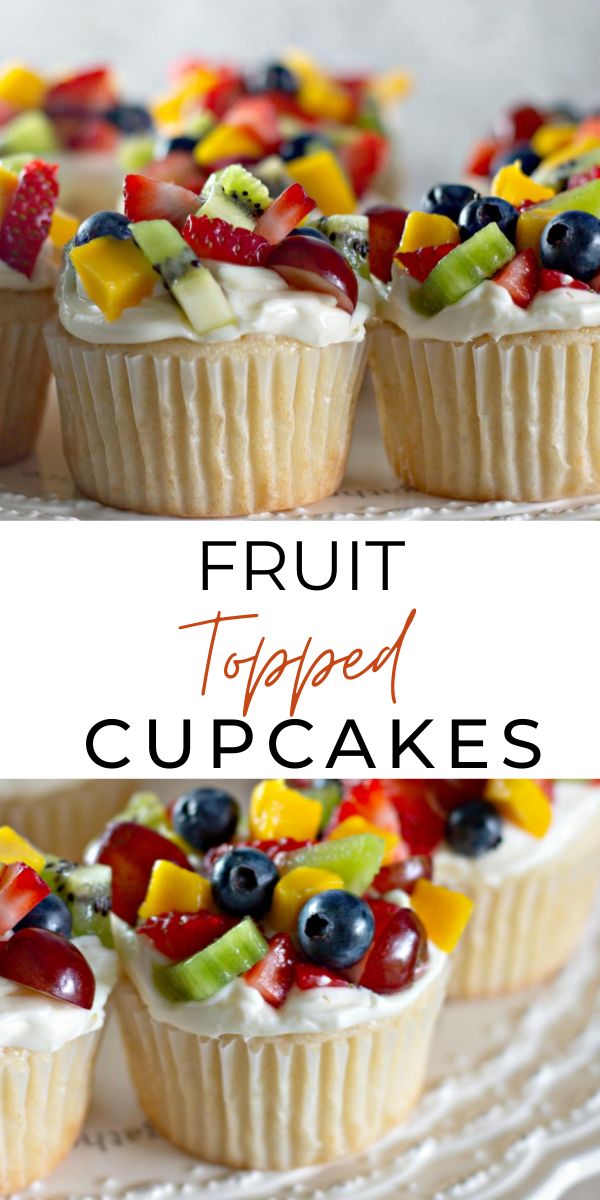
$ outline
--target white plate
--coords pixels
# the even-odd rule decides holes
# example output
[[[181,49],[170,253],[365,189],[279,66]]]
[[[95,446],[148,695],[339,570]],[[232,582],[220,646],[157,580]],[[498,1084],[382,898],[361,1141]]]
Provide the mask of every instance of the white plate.
[[[281,1174],[246,1173],[200,1164],[168,1145],[145,1124],[126,1073],[117,1028],[112,1024],[102,1050],[93,1109],[84,1135],[72,1155],[50,1180],[24,1193],[28,1200],[141,1197],[153,1200],[205,1197],[228,1200],[408,1200],[558,1200],[571,1186],[600,1173],[600,911],[572,965],[549,985],[536,992],[494,1002],[453,1003],[442,1014],[426,1092],[408,1123],[367,1153],[336,1165]]]
[[[349,464],[342,488],[336,496],[315,505],[276,515],[280,519],[364,518],[369,519],[401,517],[412,520],[446,519],[600,519],[600,495],[541,504],[518,504],[499,502],[478,504],[432,497],[420,492],[402,490],[398,485],[386,460],[379,432],[372,391],[368,383],[361,396]],[[76,491],[63,455],[56,399],[52,394],[36,455],[12,466],[0,468],[0,519],[107,520],[156,519],[108,508],[84,498]]]

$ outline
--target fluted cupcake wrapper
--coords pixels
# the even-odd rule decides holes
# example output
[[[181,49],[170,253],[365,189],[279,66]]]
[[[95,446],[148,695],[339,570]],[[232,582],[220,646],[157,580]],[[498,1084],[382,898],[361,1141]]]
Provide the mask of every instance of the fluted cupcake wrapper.
[[[0,1047],[0,1193],[8,1195],[49,1174],[69,1152],[78,1136],[86,1116],[90,1094],[92,1070],[101,1032],[94,1032],[72,1040],[53,1052],[43,1052]]]
[[[600,492],[600,330],[562,331],[506,336],[496,341],[486,336],[463,344],[434,339],[412,340],[401,330],[388,322],[377,325],[372,338],[371,364],[384,443],[392,468],[406,486],[455,499],[537,501]]]
[[[55,323],[47,329],[47,342],[56,378],[66,456],[78,487],[87,495],[106,504],[141,512],[185,516],[229,516],[286,509],[313,502],[331,495],[341,483],[349,451],[353,417],[366,357],[366,343],[343,342],[316,349],[285,337],[251,336],[221,344],[192,344],[181,340],[159,343],[152,347],[91,345],[71,336]]]
[[[32,451],[38,434],[45,407],[50,376],[50,366],[43,333],[43,325],[55,308],[52,290],[17,292],[0,289],[0,429],[0,466],[17,461]]]
[[[0,797],[0,825],[10,825],[38,847],[70,860],[79,861],[85,848],[102,830],[105,825],[123,808],[136,787],[135,780],[89,780],[74,786],[68,783],[38,796],[18,796],[19,783],[15,780],[15,795],[10,797]]]
[[[331,1034],[284,1035],[267,1038],[238,1036],[200,1037],[154,1019],[129,982],[117,988],[117,1003],[131,1070],[141,1104],[153,1125],[170,1141],[196,1157],[234,1167],[283,1170],[330,1160],[369,1146],[408,1113],[422,1089],[432,1032],[445,995],[446,972],[437,972],[394,1018],[369,1022]]]

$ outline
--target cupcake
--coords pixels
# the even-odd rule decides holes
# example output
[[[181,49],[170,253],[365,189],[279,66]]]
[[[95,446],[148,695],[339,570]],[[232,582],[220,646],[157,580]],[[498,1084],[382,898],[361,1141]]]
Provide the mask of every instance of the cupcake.
[[[595,180],[558,192],[558,184],[531,179],[515,164],[500,168],[486,198],[464,185],[437,185],[424,198],[421,211],[407,214],[399,243],[388,255],[389,282],[382,276],[386,294],[381,299],[371,361],[383,438],[391,465],[404,485],[449,498],[472,500],[544,501],[600,491],[600,434],[596,416],[596,369],[600,359],[600,181]]]
[[[78,487],[89,497],[120,508],[172,516],[232,516],[304,505],[331,495],[341,483],[348,455],[354,410],[365,362],[365,323],[370,314],[370,284],[356,276],[346,257],[331,245],[324,231],[296,229],[315,206],[299,185],[293,185],[271,203],[265,186],[241,166],[233,165],[213,174],[200,198],[192,191],[131,175],[125,180],[125,214],[101,213],[84,222],[75,238],[61,280],[59,322],[48,328],[47,342],[56,378],[66,456]]]
[[[405,869],[405,888],[376,899],[368,891],[391,847],[379,833],[327,839],[319,833],[325,813],[321,802],[274,780],[256,786],[250,804],[247,835],[242,837],[234,798],[212,788],[193,789],[170,806],[171,838],[134,822],[113,824],[100,840],[96,858],[113,872],[113,929],[126,980],[117,990],[118,1009],[130,1066],[141,1104],[153,1125],[171,1142],[197,1157],[238,1168],[287,1169],[322,1162],[365,1148],[405,1117],[422,1089],[430,1040],[445,992],[448,958],[469,917],[470,900],[431,883],[422,869]]]
[[[93,780],[0,780],[0,825],[10,825],[35,844],[59,846],[65,858],[76,860],[80,858],[86,846],[102,824],[108,822],[126,803],[136,786],[133,780],[97,779]]]
[[[50,1173],[72,1148],[83,1124],[89,1101],[92,1071],[105,1017],[108,998],[116,979],[115,953],[103,945],[96,933],[73,934],[75,908],[81,914],[84,886],[71,879],[77,895],[70,893],[68,901],[53,893],[48,885],[44,855],[7,827],[0,830],[0,1193],[7,1194],[16,1192]]]
[[[566,165],[569,174],[573,174],[567,164],[585,154],[595,158],[591,165],[597,165],[600,146],[600,122],[596,111],[584,114],[571,104],[561,104],[549,107],[536,102],[520,103],[497,113],[492,131],[472,145],[465,168],[466,175],[474,180],[474,185],[484,190],[486,180],[493,177],[500,168],[518,161],[526,174],[535,176],[544,162],[551,160],[551,165]]]

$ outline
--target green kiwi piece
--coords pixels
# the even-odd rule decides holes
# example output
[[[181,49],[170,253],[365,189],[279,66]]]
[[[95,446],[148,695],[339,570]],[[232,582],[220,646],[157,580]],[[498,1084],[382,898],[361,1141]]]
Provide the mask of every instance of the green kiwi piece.
[[[542,163],[532,174],[533,181],[559,189],[563,187],[571,176],[588,170],[600,164],[600,148],[596,148],[559,164],[546,166]]]
[[[113,941],[110,922],[111,894],[111,869],[103,865],[79,865],[64,859],[49,857],[42,871],[42,877],[52,891],[66,903],[71,913],[73,925],[73,936],[95,934],[105,946],[112,947]]]
[[[58,145],[52,124],[48,117],[40,109],[21,113],[3,127],[0,136],[0,155],[27,153],[30,158],[32,154],[42,154],[55,151]]]
[[[319,842],[290,853],[286,858],[282,870],[285,874],[296,867],[303,866],[326,869],[334,872],[341,876],[347,889],[357,895],[362,895],[368,888],[380,869],[385,851],[384,839],[374,834],[366,833]]]
[[[370,278],[369,261],[369,242],[368,217],[361,215],[335,215],[321,218],[316,222],[316,228],[325,233],[334,247],[342,253],[354,270],[364,278]]]
[[[243,974],[263,958],[268,949],[267,941],[250,917],[247,917],[206,948],[178,964],[154,967],[154,981],[159,991],[172,1001],[197,1001],[206,999],[222,989],[236,977]]]
[[[283,161],[278,155],[273,154],[260,161],[254,168],[254,175],[267,187],[271,200],[276,198],[292,184],[291,176],[287,172]]]
[[[492,222],[477,232],[473,236],[457,246],[438,262],[425,281],[411,297],[412,306],[422,315],[432,315],[457,302],[484,280],[492,276],[515,256],[515,248],[496,223]]]
[[[118,151],[118,158],[119,164],[125,172],[139,172],[154,159],[156,150],[156,140],[154,135],[144,135],[126,137]]]
[[[177,229],[166,220],[151,220],[131,224],[129,228],[136,243],[161,276],[165,284],[180,306],[194,330],[201,334],[233,322],[235,318],[224,292],[210,271],[201,265],[197,257]]]
[[[201,204],[197,214],[225,220],[234,225],[252,230],[259,218],[271,202],[267,185],[239,164],[233,164],[215,172],[208,178],[200,196]]]

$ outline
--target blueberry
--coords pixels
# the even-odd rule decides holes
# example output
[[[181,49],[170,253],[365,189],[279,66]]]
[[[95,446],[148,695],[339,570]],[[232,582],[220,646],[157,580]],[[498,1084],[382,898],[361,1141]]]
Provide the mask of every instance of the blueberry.
[[[161,150],[161,156],[165,156],[173,152],[180,151],[184,151],[189,153],[193,152],[198,142],[199,138],[188,135],[178,135],[166,140],[163,152]]]
[[[469,857],[478,857],[497,847],[502,842],[502,819],[497,809],[485,800],[473,800],[463,804],[452,810],[447,819],[445,833],[447,842],[456,853]]]
[[[145,133],[152,130],[153,124],[151,116],[147,109],[141,105],[127,104],[120,104],[108,109],[104,114],[107,120],[123,133],[129,135]]]
[[[492,197],[481,197],[470,201],[462,210],[459,216],[458,221],[461,239],[465,241],[490,223],[495,222],[509,240],[514,241],[519,213],[515,207],[503,199]]]
[[[580,211],[565,211],[554,217],[544,228],[540,243],[541,264],[546,268],[569,274],[582,281],[589,281],[600,269],[600,220],[591,214]]]
[[[97,238],[105,236],[112,236],[122,240],[130,239],[129,220],[125,215],[117,212],[107,211],[101,211],[91,215],[82,222],[74,238],[74,245],[79,246],[87,243]]]
[[[214,866],[212,877],[212,889],[214,898],[218,906],[227,914],[242,917],[248,915],[258,919],[264,916],[270,908],[274,890],[279,878],[278,870],[272,861],[261,851],[245,847],[238,847],[219,857]]]
[[[360,898],[341,889],[322,892],[313,896],[303,905],[298,917],[298,938],[301,949],[308,959],[316,964],[334,969],[348,968],[360,960],[369,948],[373,939],[375,927],[373,915],[368,905]]]
[[[510,148],[499,151],[495,156],[491,165],[491,174],[494,175],[501,167],[512,164],[517,160],[520,160],[521,170],[527,175],[531,175],[536,169],[541,161],[540,156],[535,153],[528,142],[520,142],[512,145]]]
[[[195,849],[203,852],[214,846],[219,845],[230,840],[235,832],[239,817],[239,807],[237,801],[227,792],[218,788],[205,787],[192,790],[179,797],[173,806],[171,817],[174,830]]]
[[[274,91],[284,93],[288,95],[295,95],[298,90],[298,81],[295,75],[285,65],[278,63],[271,63],[247,78],[246,83],[247,90],[252,93],[258,93]]]
[[[424,196],[421,205],[422,211],[446,216],[456,222],[462,209],[471,201],[478,198],[479,194],[472,188],[466,185],[456,184],[446,184],[440,183],[431,188],[429,192]]]
[[[302,157],[315,151],[329,146],[329,141],[322,135],[317,136],[313,133],[301,134],[283,143],[279,150],[279,155],[283,161],[291,161],[297,158]]]
[[[71,913],[66,903],[58,896],[51,893],[36,905],[14,928],[15,932],[25,928],[37,928],[44,929],[67,938],[71,937],[72,927],[72,920]]]
[[[305,227],[300,227],[292,230],[288,236],[290,237],[295,236],[305,236],[315,238],[329,243],[329,237],[320,230],[307,226]]]

